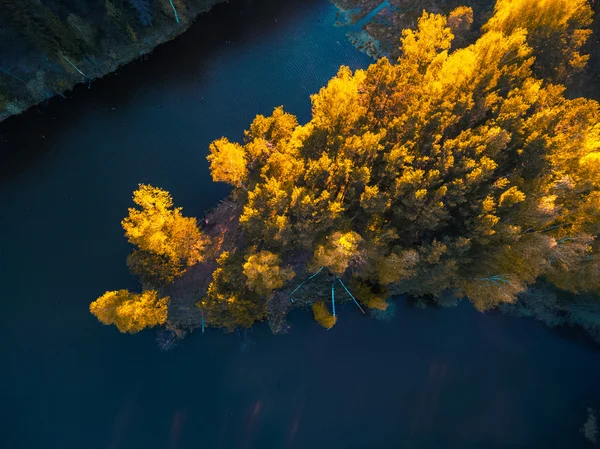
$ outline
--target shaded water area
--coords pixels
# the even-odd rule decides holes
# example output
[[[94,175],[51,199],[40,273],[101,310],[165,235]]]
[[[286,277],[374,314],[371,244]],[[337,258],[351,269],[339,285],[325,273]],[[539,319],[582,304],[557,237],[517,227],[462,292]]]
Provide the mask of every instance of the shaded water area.
[[[586,418],[586,407],[600,408],[599,351],[585,340],[566,332],[555,332],[534,321],[476,312],[467,304],[447,310],[420,310],[398,301],[397,317],[388,322],[364,318],[351,303],[338,308],[339,321],[333,330],[325,331],[304,310],[292,313],[290,334],[274,337],[264,323],[243,336],[212,331],[193,334],[170,352],[158,351],[155,331],[123,336],[113,327],[101,326],[88,311],[89,302],[108,289],[139,288],[124,266],[129,249],[120,226],[137,183],[151,183],[169,190],[186,214],[200,216],[228,193],[227,187],[211,183],[205,158],[209,142],[223,135],[238,140],[256,113],[266,114],[281,103],[304,123],[310,116],[309,94],[317,91],[344,63],[358,69],[371,61],[347,42],[344,30],[334,26],[336,9],[324,0],[232,0],[203,16],[185,35],[157,49],[146,61],[139,61],[92,85],[79,87],[67,96],[0,124],[0,282],[2,301],[0,352],[1,361],[0,446],[7,449],[302,448],[583,448],[590,447],[579,431]]]

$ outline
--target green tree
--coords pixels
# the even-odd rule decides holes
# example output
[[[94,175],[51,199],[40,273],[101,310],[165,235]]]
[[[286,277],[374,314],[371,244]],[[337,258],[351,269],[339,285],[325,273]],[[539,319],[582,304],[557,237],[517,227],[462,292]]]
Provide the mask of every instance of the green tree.
[[[73,30],[66,24],[49,8],[39,0],[1,0],[0,8],[7,12],[11,21],[16,25],[25,38],[37,47],[62,64],[67,60],[77,60],[85,54],[85,42],[77,37]]]

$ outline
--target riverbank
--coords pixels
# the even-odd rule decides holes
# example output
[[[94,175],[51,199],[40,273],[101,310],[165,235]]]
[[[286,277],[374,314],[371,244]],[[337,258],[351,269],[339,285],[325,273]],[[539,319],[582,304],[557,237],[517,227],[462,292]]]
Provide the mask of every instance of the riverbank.
[[[0,87],[4,87],[4,93],[0,88],[0,122],[13,115],[17,115],[56,96],[63,96],[77,85],[86,83],[90,89],[92,82],[114,72],[123,66],[152,52],[156,47],[177,37],[183,33],[192,25],[199,14],[207,12],[214,6],[228,0],[190,0],[184,9],[180,8],[176,16],[167,16],[155,17],[153,26],[134,29],[120,14],[116,19],[128,32],[124,35],[106,35],[99,48],[94,48],[100,30],[91,28],[91,22],[86,22],[79,18],[74,20],[70,14],[68,24],[79,32],[81,39],[93,50],[74,63],[63,55],[57,60],[52,60],[45,52],[29,51],[9,65],[17,68],[7,70],[4,66],[6,62],[0,63]]]

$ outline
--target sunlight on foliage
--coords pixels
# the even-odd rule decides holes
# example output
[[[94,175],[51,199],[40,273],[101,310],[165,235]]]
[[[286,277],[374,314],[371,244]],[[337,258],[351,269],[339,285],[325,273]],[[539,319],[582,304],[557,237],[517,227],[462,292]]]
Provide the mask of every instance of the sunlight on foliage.
[[[211,144],[208,159],[213,180],[232,184],[238,231],[227,252],[213,252],[208,263],[216,262],[209,288],[197,304],[208,325],[227,328],[247,327],[271,314],[283,318],[293,300],[290,281],[296,274],[304,280],[321,268],[327,280],[312,279],[301,288],[314,294],[338,275],[356,288],[357,299],[378,315],[391,315],[395,306],[384,301],[388,294],[403,294],[443,301],[467,296],[479,311],[514,302],[541,278],[570,293],[600,293],[600,108],[595,100],[566,97],[564,83],[586,63],[583,46],[590,33],[591,10],[585,0],[500,0],[478,39],[469,36],[474,11],[462,7],[445,16],[424,11],[415,30],[403,30],[398,61],[383,58],[362,71],[343,67],[312,99],[312,118],[304,125],[280,106],[269,116],[257,115],[239,144],[222,137]],[[202,259],[204,242],[193,219],[183,218],[166,191],[142,185],[133,196],[137,206],[122,223],[129,241],[139,247],[128,262],[133,271],[168,280]],[[312,305],[315,319],[328,329],[336,323],[322,300]]]
[[[131,255],[128,264],[134,273],[144,275],[149,279],[159,280],[168,283],[184,272],[186,268],[195,264],[202,260],[205,242],[198,229],[196,219],[191,217],[182,217],[181,208],[174,208],[170,194],[164,190],[140,183],[139,189],[134,192],[133,201],[140,208],[129,208],[129,216],[123,220],[122,225],[129,242],[140,248]]]
[[[322,326],[327,329],[331,328],[335,325],[337,321],[337,317],[332,315],[328,310],[324,302],[322,301],[316,301],[312,306],[313,315],[315,320]]]
[[[280,258],[275,254],[268,251],[260,251],[259,253],[253,254],[248,257],[246,262],[243,266],[243,272],[247,279],[246,283],[249,289],[261,295],[268,295],[275,289],[281,288],[285,283],[294,277],[294,273],[290,268],[280,268]]]
[[[164,324],[167,319],[167,306],[169,302],[169,297],[158,298],[158,293],[153,290],[148,290],[140,294],[131,293],[126,290],[120,290],[118,291],[109,291],[90,304],[90,312],[97,317],[100,322],[107,325],[112,324],[116,325],[119,331],[125,333],[136,333],[146,328]]]
[[[468,31],[473,20],[470,8],[457,9],[448,17],[424,12],[416,30],[404,30],[401,41],[402,55],[395,64],[383,58],[365,70],[352,71],[345,67],[312,98],[312,119],[306,125],[297,125],[294,118],[278,107],[271,117],[258,116],[245,136],[244,145],[235,146],[236,160],[247,160],[246,191],[235,191],[244,204],[240,222],[250,245],[258,244],[284,264],[295,259],[291,249],[312,255],[305,269],[310,273],[323,266],[331,273],[343,276],[351,266],[352,276],[380,289],[388,284],[396,292],[438,297],[447,292],[469,297],[480,311],[513,301],[535,281],[544,277],[573,292],[600,291],[596,278],[599,247],[594,235],[599,235],[599,103],[585,99],[566,99],[563,86],[542,80],[543,75],[553,82],[564,80],[578,69],[579,51],[589,28],[589,8],[583,0],[573,2],[537,0],[533,2],[500,0],[483,34],[471,45],[451,52],[454,34]],[[550,36],[559,51],[550,55],[542,43]],[[223,139],[212,145],[224,146]],[[217,158],[208,156],[214,166]]]

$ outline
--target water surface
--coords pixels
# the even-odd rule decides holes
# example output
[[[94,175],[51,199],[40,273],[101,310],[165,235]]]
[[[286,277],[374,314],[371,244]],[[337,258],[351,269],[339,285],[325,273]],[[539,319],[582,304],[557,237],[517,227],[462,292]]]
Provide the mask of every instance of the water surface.
[[[214,331],[191,336],[170,353],[157,350],[154,330],[131,336],[119,334],[114,327],[101,326],[88,311],[89,302],[108,289],[139,288],[124,266],[129,249],[120,226],[138,182],[151,183],[169,190],[186,214],[200,216],[228,193],[227,187],[211,183],[206,159],[208,143],[223,135],[238,140],[256,113],[267,114],[281,103],[304,123],[310,116],[309,94],[317,91],[344,63],[353,68],[365,67],[370,59],[352,48],[343,34],[348,30],[334,27],[336,10],[324,0],[234,0],[201,17],[185,35],[155,50],[153,54],[90,86],[80,86],[66,96],[0,124],[0,283],[2,298],[0,353],[1,360],[0,447],[11,449],[349,448],[588,448],[579,430],[585,420],[587,406],[600,407],[600,359],[596,349],[584,341],[551,331],[536,322],[476,312],[466,304],[451,310],[419,310],[400,303],[395,321],[383,322],[363,318],[351,304],[341,307],[337,326],[327,333],[304,310],[291,314],[292,330],[287,336],[273,337],[265,324],[254,328],[242,353],[243,338]]]

